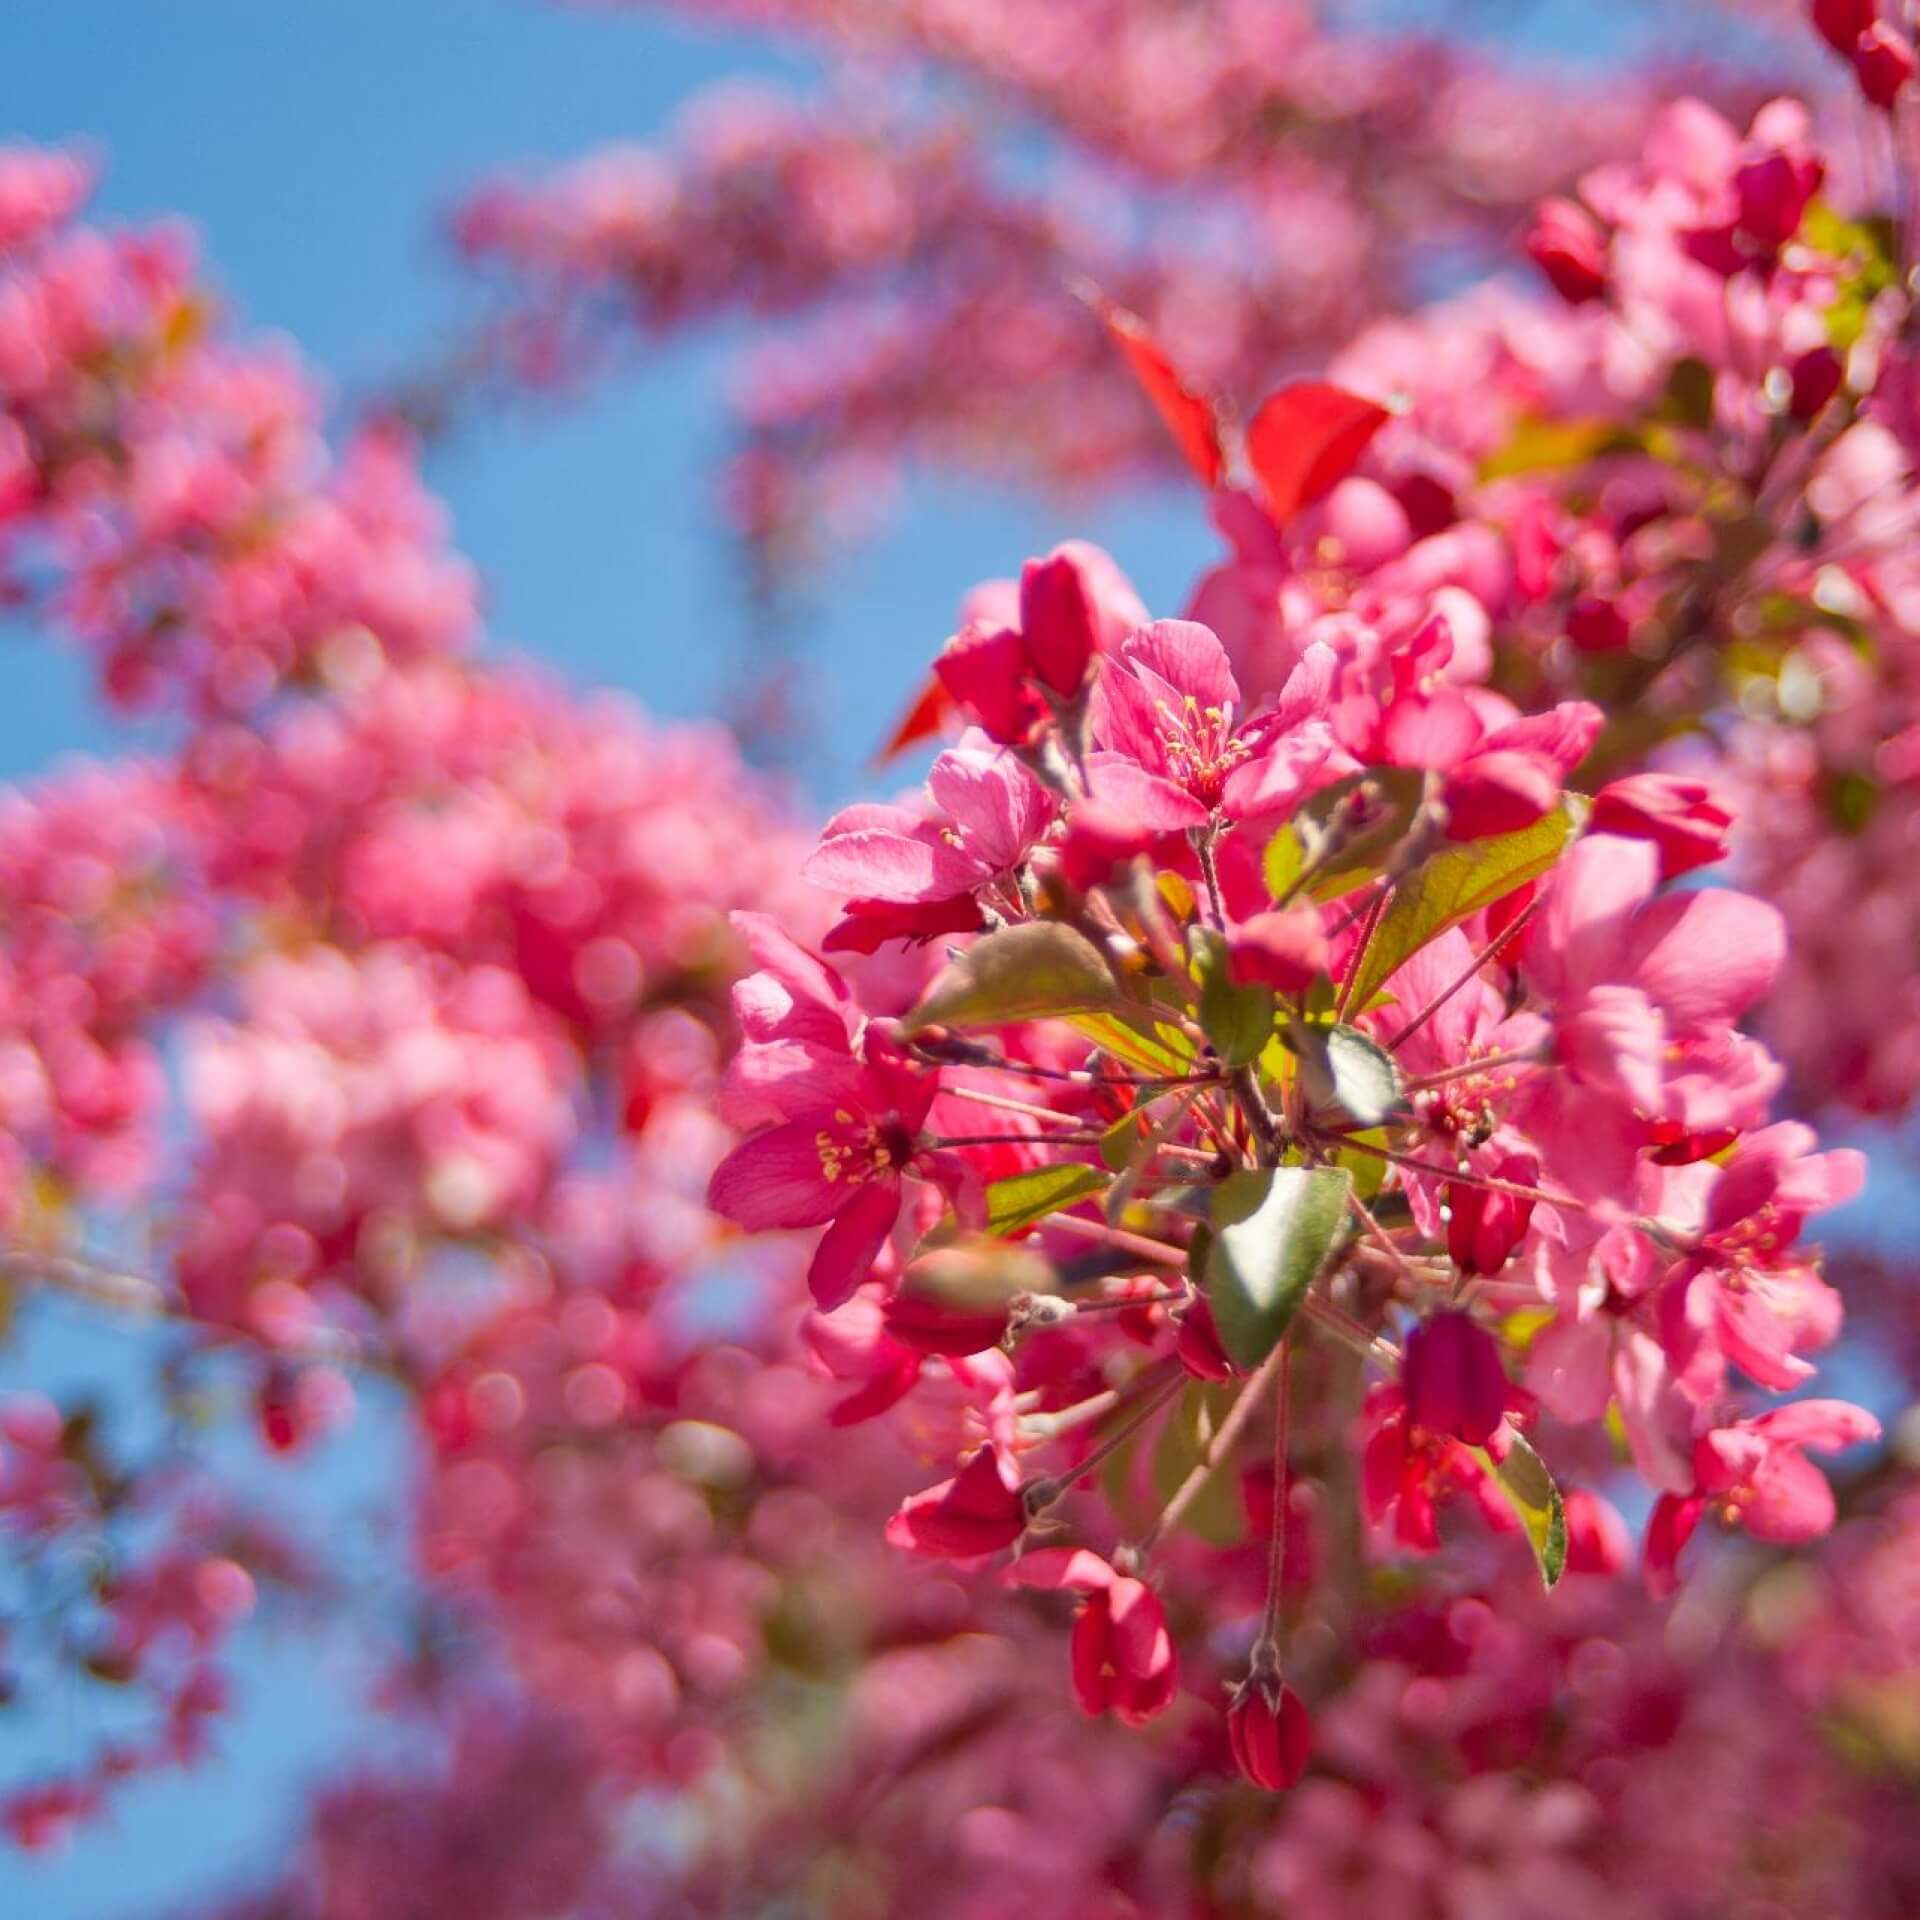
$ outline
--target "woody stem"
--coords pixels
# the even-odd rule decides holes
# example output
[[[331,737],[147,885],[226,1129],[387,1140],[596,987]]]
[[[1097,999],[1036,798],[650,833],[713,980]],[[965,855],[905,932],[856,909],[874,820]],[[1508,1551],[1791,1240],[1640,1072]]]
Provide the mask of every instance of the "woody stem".
[[[1287,1519],[1287,1482],[1289,1439],[1290,1369],[1287,1358],[1289,1340],[1284,1337],[1276,1350],[1280,1360],[1275,1373],[1273,1464],[1274,1516],[1269,1548],[1266,1600],[1260,1638],[1277,1641],[1282,1605],[1281,1593]]]

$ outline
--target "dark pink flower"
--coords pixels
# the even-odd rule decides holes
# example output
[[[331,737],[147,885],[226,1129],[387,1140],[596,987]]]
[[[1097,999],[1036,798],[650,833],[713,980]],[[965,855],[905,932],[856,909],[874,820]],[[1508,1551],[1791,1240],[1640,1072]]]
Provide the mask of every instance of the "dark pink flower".
[[[1301,993],[1328,970],[1330,955],[1322,918],[1317,909],[1304,906],[1253,915],[1229,931],[1228,966],[1233,979],[1242,984],[1264,984],[1284,993]]]
[[[975,1559],[1010,1547],[1025,1529],[1026,1519],[1016,1476],[1011,1465],[991,1443],[977,1451],[954,1479],[938,1484],[906,1500],[886,1524],[886,1537],[893,1546],[932,1558]]]
[[[1179,1685],[1177,1659],[1157,1593],[1140,1580],[1119,1573],[1098,1556],[1084,1549],[1057,1548],[1028,1553],[1007,1571],[1010,1584],[1084,1593],[1087,1597],[1074,1622],[1070,1648],[1074,1691],[1083,1711],[1094,1716],[1111,1711],[1128,1726],[1140,1726],[1170,1706]]]
[[[1596,795],[1590,820],[1591,831],[1651,841],[1660,854],[1660,879],[1667,881],[1724,857],[1733,815],[1706,781],[1658,773],[1643,773],[1612,781]]]
[[[1233,1377],[1236,1370],[1224,1350],[1210,1304],[1205,1298],[1196,1296],[1181,1315],[1175,1351],[1183,1367],[1196,1378],[1212,1381],[1222,1381]]]
[[[1447,1184],[1445,1196],[1449,1214],[1447,1237],[1450,1257],[1463,1274],[1488,1275],[1499,1273],[1526,1235],[1536,1203],[1529,1198],[1456,1182]],[[1491,1176],[1519,1186],[1538,1181],[1538,1165],[1527,1155],[1509,1152],[1488,1168]]]
[[[1296,1785],[1304,1773],[1311,1754],[1312,1732],[1309,1715],[1296,1694],[1281,1682],[1249,1678],[1236,1692],[1227,1714],[1229,1739],[1236,1765],[1249,1782],[1270,1792],[1286,1791]]]
[[[898,1220],[909,1171],[953,1187],[965,1179],[964,1170],[944,1156],[922,1153],[917,1141],[940,1082],[858,1023],[840,976],[757,915],[736,917],[762,965],[734,989],[735,1011],[746,1040],[730,1067],[721,1105],[735,1124],[760,1127],[721,1161],[709,1183],[708,1206],[749,1231],[827,1226],[808,1271],[815,1302],[829,1312],[849,1298],[867,1277]]]
[[[1875,24],[1879,0],[1810,0],[1809,17],[1816,30],[1836,52],[1845,57],[1850,57],[1858,39]]]
[[[1418,1324],[1408,1335],[1403,1352],[1402,1383],[1408,1420],[1426,1431],[1477,1446],[1486,1445],[1506,1415],[1509,1387],[1498,1345],[1467,1313],[1441,1310]]]
[[[1915,57],[1911,43],[1884,24],[1876,23],[1861,34],[1851,51],[1852,64],[1863,95],[1873,105],[1890,113],[1915,73]]]
[[[1622,1571],[1631,1559],[1631,1540],[1624,1520],[1612,1503],[1587,1489],[1577,1487],[1566,1489],[1563,1498],[1567,1536],[1566,1571],[1570,1574],[1587,1574],[1611,1577]]]
[[[1160,833],[1204,826],[1218,815],[1230,819],[1289,812],[1311,790],[1334,745],[1324,717],[1332,686],[1332,654],[1318,646],[1292,671],[1277,705],[1243,721],[1241,693],[1222,644],[1211,630],[1194,622],[1165,620],[1146,626],[1123,642],[1095,683],[1092,705],[1095,751],[1089,765],[1095,799],[1140,829]]]
[[[1601,227],[1586,210],[1567,198],[1554,197],[1541,202],[1526,242],[1526,252],[1564,299],[1575,306],[1600,299],[1606,291],[1608,266],[1607,239]]]

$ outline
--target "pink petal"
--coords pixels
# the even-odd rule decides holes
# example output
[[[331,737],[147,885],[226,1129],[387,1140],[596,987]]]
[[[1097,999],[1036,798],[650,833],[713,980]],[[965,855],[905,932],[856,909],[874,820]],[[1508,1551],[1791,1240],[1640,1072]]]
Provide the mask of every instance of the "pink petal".
[[[1182,787],[1151,772],[1134,761],[1107,754],[1096,754],[1089,763],[1088,774],[1093,799],[1133,827],[1151,833],[1178,831],[1207,824],[1210,811]]]
[[[1628,974],[1662,1007],[1676,1036],[1733,1023],[1770,989],[1785,956],[1785,928],[1780,912],[1769,904],[1722,888],[1668,896],[1649,904],[1636,918],[1625,949]]]
[[[1118,1576],[1104,1559],[1086,1548],[1041,1548],[1025,1554],[1005,1571],[1003,1578],[1008,1585],[1051,1590],[1100,1591],[1111,1585]]]
[[[833,1119],[830,1110],[819,1110],[743,1141],[716,1166],[708,1187],[707,1204],[712,1211],[750,1231],[817,1226],[832,1218],[845,1199],[847,1189],[826,1179],[817,1136]]]
[[[1123,641],[1119,655],[1124,664],[1142,666],[1168,684],[1181,696],[1192,698],[1203,710],[1213,708],[1225,712],[1240,707],[1240,692],[1223,645],[1211,629],[1191,620],[1160,620],[1143,627]]]
[[[931,823],[922,823],[914,834],[874,829],[857,829],[823,841],[802,865],[802,876],[814,885],[847,898],[906,903],[946,897],[969,891],[989,876],[992,870],[944,841]]]
[[[901,1186],[897,1179],[870,1178],[857,1189],[853,1198],[835,1215],[809,1266],[808,1280],[814,1299],[824,1312],[844,1303],[866,1281],[897,1220],[901,1203]]]

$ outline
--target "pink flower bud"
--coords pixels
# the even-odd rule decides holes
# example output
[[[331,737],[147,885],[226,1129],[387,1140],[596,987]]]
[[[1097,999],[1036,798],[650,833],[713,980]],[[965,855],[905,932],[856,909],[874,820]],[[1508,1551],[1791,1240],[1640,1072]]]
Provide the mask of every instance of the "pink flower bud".
[[[1858,39],[1874,25],[1878,0],[1811,0],[1809,11],[1813,26],[1835,51],[1843,56],[1850,56]]]
[[[1852,49],[1851,59],[1861,91],[1871,104],[1890,113],[1915,71],[1915,57],[1911,45],[1885,25],[1875,24],[1862,33]]]
[[[1447,839],[1464,842],[1520,830],[1543,817],[1555,805],[1562,788],[1558,770],[1543,755],[1519,750],[1499,750],[1475,755],[1448,774],[1442,795],[1447,811]]]
[[[1031,672],[1051,691],[1066,699],[1080,693],[1100,644],[1097,613],[1089,585],[1080,567],[1068,555],[1058,554],[1044,560],[1029,561],[1023,572],[1020,591],[1022,633]]]
[[[1652,842],[1659,851],[1661,878],[1667,880],[1723,858],[1733,817],[1706,782],[1672,775],[1645,773],[1612,782],[1597,794],[1591,818],[1591,831]]]
[[[1025,1529],[1026,1519],[1018,1487],[995,1447],[989,1445],[979,1450],[955,1478],[908,1498],[886,1524],[886,1536],[891,1545],[932,1558],[973,1559],[1010,1546]]]
[[[1454,1437],[1470,1445],[1484,1445],[1500,1425],[1506,1410],[1508,1383],[1496,1342],[1465,1313],[1443,1310],[1416,1327],[1406,1341],[1402,1366],[1402,1381],[1409,1421],[1428,1432]]]
[[[1027,655],[1021,634],[1009,629],[971,629],[952,638],[935,662],[934,671],[951,700],[995,741],[1007,745],[1025,744],[1045,718],[1045,709],[1026,681]]]
[[[1449,1183],[1445,1191],[1449,1212],[1448,1239],[1450,1256],[1463,1274],[1490,1275],[1500,1271],[1527,1233],[1534,1205],[1533,1200],[1460,1183]],[[1532,1162],[1520,1155],[1509,1155],[1500,1162],[1495,1177],[1521,1184],[1536,1178],[1537,1171]]]
[[[1631,1557],[1632,1543],[1625,1522],[1610,1502],[1584,1488],[1570,1488],[1563,1497],[1568,1541],[1566,1569],[1569,1573],[1615,1576],[1622,1571]]]
[[[1597,656],[1624,651],[1630,643],[1631,633],[1628,621],[1613,601],[1597,595],[1582,595],[1576,600],[1569,613],[1567,623],[1568,638],[1581,654]]]
[[[1111,883],[1116,872],[1150,848],[1153,838],[1116,809],[1091,798],[1073,810],[1060,851],[1060,870],[1068,883],[1083,893]]]
[[[1570,200],[1556,197],[1541,201],[1525,245],[1530,257],[1565,300],[1576,305],[1600,299],[1606,291],[1608,260],[1605,232],[1586,210]]]
[[[1257,914],[1242,923],[1229,935],[1228,964],[1231,977],[1241,985],[1263,984],[1286,993],[1302,992],[1328,968],[1329,952],[1320,913],[1309,906]]]
[[[1771,254],[1793,236],[1824,175],[1824,164],[1808,151],[1781,149],[1762,154],[1737,169],[1734,182],[1739,204],[1737,227],[1761,252]]]
[[[1204,1298],[1196,1298],[1181,1316],[1175,1352],[1185,1370],[1197,1378],[1210,1381],[1223,1381],[1232,1377],[1235,1370],[1222,1345],[1210,1305]]]
[[[1792,385],[1789,407],[1790,418],[1802,424],[1809,422],[1823,409],[1839,390],[1844,372],[1843,361],[1831,347],[1821,346],[1810,350],[1793,361],[1789,369]]]
[[[1249,1679],[1237,1692],[1227,1712],[1229,1740],[1237,1767],[1249,1782],[1271,1792],[1287,1791],[1300,1781],[1310,1756],[1312,1736],[1310,1718],[1295,1692],[1280,1683]]]

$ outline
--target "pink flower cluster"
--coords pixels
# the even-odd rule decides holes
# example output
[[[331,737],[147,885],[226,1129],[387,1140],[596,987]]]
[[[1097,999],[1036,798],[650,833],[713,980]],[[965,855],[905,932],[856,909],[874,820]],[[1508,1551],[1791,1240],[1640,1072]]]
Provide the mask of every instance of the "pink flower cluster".
[[[969,932],[903,1019],[762,920],[745,928],[760,968],[734,990],[741,1036],[721,1110],[749,1133],[713,1174],[710,1204],[748,1230],[826,1228],[809,1266],[822,1358],[863,1385],[837,1417],[908,1417],[929,1392],[968,1411],[938,1414],[959,1469],[900,1508],[888,1536],[910,1553],[975,1562],[1014,1546],[1012,1580],[1082,1592],[1072,1659],[1081,1704],[1138,1725],[1170,1707],[1179,1684],[1152,1556],[1273,1384],[1274,1474],[1287,1473],[1289,1342],[1343,1340],[1384,1371],[1361,1416],[1365,1513],[1405,1549],[1438,1547],[1437,1510],[1463,1492],[1504,1532],[1530,1525],[1550,1585],[1570,1552],[1565,1510],[1526,1431],[1620,1421],[1641,1474],[1662,1494],[1646,1553],[1659,1581],[1706,1506],[1772,1540],[1806,1540],[1832,1523],[1832,1495],[1801,1452],[1875,1437],[1867,1413],[1813,1401],[1747,1418],[1738,1388],[1792,1389],[1839,1330],[1839,1304],[1799,1242],[1805,1221],[1858,1189],[1860,1155],[1816,1152],[1805,1128],[1765,1124],[1780,1071],[1738,1025],[1779,971],[1783,936],[1775,910],[1729,890],[1665,891],[1662,877],[1713,855],[1727,820],[1695,826],[1685,789],[1642,777],[1587,804],[1561,789],[1599,729],[1598,710],[1568,703],[1528,720],[1482,686],[1460,682],[1444,609],[1393,650],[1348,623],[1347,658],[1312,640],[1272,700],[1245,701],[1219,639],[1194,622],[1147,622],[1113,638],[1138,603],[1109,561],[1080,548],[1028,565],[1012,626],[970,625],[940,656],[939,683],[974,731],[935,761],[923,807],[855,807],[828,823],[809,872],[853,902],[829,943],[873,948]],[[1107,1548],[1043,1546],[1075,1489],[1150,1429],[1176,1432],[1237,1374],[1252,1375],[1191,1471],[1142,1527],[1112,1493],[1070,1523]],[[1266,1784],[1290,1784],[1304,1764],[1300,1708],[1280,1686],[1281,1532],[1278,1522],[1266,1604],[1232,1727],[1241,1766]]]

